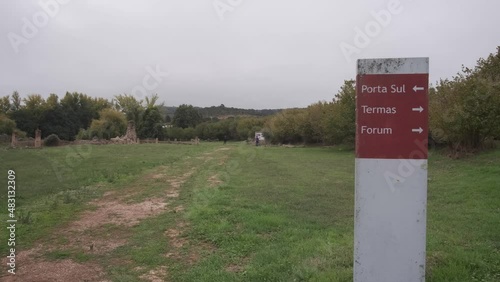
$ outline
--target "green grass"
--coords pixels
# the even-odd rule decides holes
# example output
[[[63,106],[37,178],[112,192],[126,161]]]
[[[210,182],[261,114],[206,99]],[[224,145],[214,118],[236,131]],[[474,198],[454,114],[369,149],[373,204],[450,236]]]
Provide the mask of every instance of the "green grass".
[[[16,232],[17,238],[22,238],[22,246],[26,248],[32,245],[34,241],[44,238],[52,231],[59,226],[74,218],[77,213],[87,208],[86,203],[90,200],[100,196],[109,189],[119,189],[145,172],[156,167],[176,163],[187,157],[198,155],[202,152],[211,149],[214,145],[198,146],[185,146],[144,144],[144,145],[77,146],[37,149],[0,149],[0,172],[6,183],[8,170],[13,169],[16,173],[16,217],[19,221]],[[3,185],[0,197],[0,218],[4,223],[7,218],[7,187]],[[0,242],[5,242],[8,234],[3,231],[0,235]],[[6,253],[8,244],[0,244],[0,252]],[[28,220],[19,220],[29,216]]]
[[[137,185],[147,173],[159,167],[166,167],[172,176],[179,176],[194,168],[196,172],[182,184],[179,198],[169,199],[169,207],[184,206],[184,212],[167,212],[145,219],[132,228],[107,227],[106,231],[127,233],[127,244],[107,254],[89,255],[78,250],[55,250],[43,255],[49,260],[70,258],[78,262],[96,262],[106,267],[109,278],[114,281],[135,281],[150,270],[166,266],[169,281],[352,281],[354,189],[354,152],[332,148],[299,148],[257,147],[231,142],[221,151],[222,144],[205,144],[193,146],[155,144],[132,146],[93,146],[89,153],[72,147],[37,150],[8,150],[0,152],[0,170],[6,176],[6,169],[16,169],[18,216],[22,212],[25,223],[19,224],[18,236],[26,249],[38,240],[45,240],[61,226],[89,207],[85,203],[109,190],[138,188],[137,201],[159,195],[166,189],[164,183],[152,181],[143,186]],[[435,151],[430,155],[429,165],[427,252],[427,281],[500,281],[500,149],[459,160],[452,160]],[[0,195],[2,220],[6,219],[6,198],[4,193]],[[172,227],[181,231],[177,239],[164,235]],[[215,175],[224,182],[216,185],[206,181]],[[178,248],[173,247],[174,240],[185,242]],[[59,165],[64,171],[58,174],[52,168]],[[6,244],[0,244],[0,251],[6,253]],[[202,157],[209,152],[212,158]],[[2,232],[1,243],[6,238]]]
[[[174,275],[178,281],[306,281],[314,280],[333,281],[346,281],[352,278],[352,272],[353,189],[354,185],[352,152],[340,152],[331,149],[311,148],[284,149],[280,148],[247,148],[255,152],[255,156],[250,158],[247,152],[235,151],[232,156],[235,165],[227,170],[229,181],[216,189],[197,189],[193,198],[193,204],[188,214],[193,223],[191,236],[194,240],[207,241],[214,245],[217,251],[195,267],[182,268]],[[238,272],[223,271],[232,266],[238,266]]]
[[[354,160],[351,152],[320,148],[258,148],[253,161],[247,161],[247,156],[236,152],[231,156],[239,166],[224,185],[214,190],[197,189],[201,184],[194,184],[193,204],[189,210],[189,217],[193,224],[192,235],[195,240],[212,242],[217,248],[217,252],[207,258],[197,266],[182,268],[174,275],[178,281],[214,280],[221,281],[352,281],[352,268]],[[427,281],[498,281],[500,277],[500,256],[499,252],[500,236],[500,150],[460,160],[451,160],[438,153],[431,154],[430,169],[428,221],[428,252]],[[235,264],[242,266],[239,273],[228,273],[224,268]]]
[[[474,157],[452,161],[445,157],[435,156],[430,164],[430,178],[428,198],[428,256],[427,268],[429,281],[500,281],[500,150],[488,153],[483,153]]]

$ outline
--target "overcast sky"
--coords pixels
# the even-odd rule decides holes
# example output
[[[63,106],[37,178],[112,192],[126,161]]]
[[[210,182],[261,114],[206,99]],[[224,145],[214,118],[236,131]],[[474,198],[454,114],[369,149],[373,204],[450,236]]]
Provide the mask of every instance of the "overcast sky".
[[[449,78],[461,70],[461,65],[474,66],[477,59],[495,51],[500,42],[500,0],[468,1],[446,1],[374,0],[358,1],[309,0],[61,0],[61,4],[53,0],[1,0],[0,8],[0,96],[10,95],[16,89],[23,97],[36,92],[46,97],[50,92],[62,96],[67,91],[78,91],[89,95],[110,98],[117,94],[128,93],[141,98],[142,93],[157,93],[166,105],[175,106],[184,103],[200,106],[221,105],[248,108],[270,108],[303,107],[320,100],[330,101],[345,80],[356,78],[356,59],[384,57],[430,57],[430,77],[432,83],[441,78]]]

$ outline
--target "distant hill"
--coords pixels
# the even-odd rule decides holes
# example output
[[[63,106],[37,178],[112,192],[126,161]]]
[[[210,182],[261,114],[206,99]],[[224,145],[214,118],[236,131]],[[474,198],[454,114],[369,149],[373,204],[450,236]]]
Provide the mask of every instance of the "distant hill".
[[[222,118],[230,116],[266,116],[274,114],[282,110],[283,109],[264,109],[260,110],[252,109],[246,109],[230,107],[225,107],[223,104],[219,106],[203,107],[195,107],[200,113],[204,118],[211,117],[215,117]],[[178,107],[162,107],[162,113],[164,116],[168,114],[172,118],[177,108]]]

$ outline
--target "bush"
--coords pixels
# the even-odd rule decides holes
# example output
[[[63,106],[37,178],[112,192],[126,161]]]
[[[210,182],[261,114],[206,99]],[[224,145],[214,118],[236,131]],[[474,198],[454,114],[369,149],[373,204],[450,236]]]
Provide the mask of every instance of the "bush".
[[[121,136],[126,133],[127,125],[126,118],[124,114],[118,111],[109,108],[103,110],[99,113],[101,118],[92,120],[90,127],[86,133],[88,139],[91,139],[96,136],[101,139],[108,139],[116,137]]]
[[[343,144],[353,146],[355,142],[355,112],[356,108],[355,101],[355,80],[346,80],[332,102],[319,102],[311,105],[304,109],[292,109],[284,110],[270,117],[265,124],[264,136],[273,143],[298,143],[317,144],[332,145]]]
[[[90,130],[86,130],[81,128],[76,136],[76,140],[88,140],[92,139],[90,137]]]
[[[16,122],[10,119],[6,116],[2,114],[0,114],[0,134],[4,134],[11,135],[14,131],[16,128]]]
[[[60,144],[60,140],[57,134],[52,134],[48,136],[44,139],[44,145],[48,147],[57,146]]]
[[[472,152],[491,147],[491,140],[500,135],[500,100],[500,46],[496,55],[492,54],[486,59],[480,59],[477,66],[472,69],[466,68],[451,80],[442,80],[438,82],[437,86],[429,90],[430,126],[433,140],[439,143],[448,144],[455,152]]]

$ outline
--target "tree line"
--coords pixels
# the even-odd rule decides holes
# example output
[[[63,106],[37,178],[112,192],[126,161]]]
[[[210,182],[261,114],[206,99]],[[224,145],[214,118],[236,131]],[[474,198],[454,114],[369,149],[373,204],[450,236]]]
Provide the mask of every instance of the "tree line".
[[[10,134],[14,132],[20,137],[34,137],[35,129],[41,129],[43,139],[55,133],[61,140],[90,139],[94,138],[108,139],[124,135],[129,121],[135,125],[137,136],[142,139],[148,138],[188,140],[198,137],[205,140],[242,140],[248,138],[256,131],[262,129],[263,119],[258,117],[234,118],[220,119],[216,117],[203,117],[198,108],[184,104],[176,108],[172,119],[169,114],[164,114],[165,105],[157,103],[160,96],[155,94],[142,100],[127,94],[116,95],[112,100],[101,98],[94,98],[82,93],[66,93],[61,100],[56,94],[50,94],[46,100],[40,94],[32,94],[22,99],[18,92],[14,90],[14,93],[0,98],[0,134]]]
[[[490,54],[486,59],[480,58],[474,68],[462,67],[462,71],[451,79],[440,80],[435,87],[431,87],[429,92],[430,128],[432,139],[437,143],[447,144],[455,151],[468,151],[486,148],[494,146],[494,139],[500,139],[500,45],[495,53]]]
[[[238,140],[253,139],[255,131],[262,131],[267,140],[273,143],[293,143],[331,145],[344,144],[354,146],[355,139],[356,87],[354,80],[346,80],[331,101],[321,101],[304,108],[280,110],[251,110],[243,111],[223,105],[202,109],[186,104],[177,107],[172,115],[163,104],[157,104],[159,96],[155,94],[141,101],[128,94],[117,95],[113,99],[93,98],[81,93],[68,93],[61,99],[53,93],[46,100],[36,93],[21,99],[19,93],[15,92],[11,95],[0,98],[0,134],[11,134],[14,130],[20,135],[32,136],[37,128],[42,130],[43,137],[54,134],[65,140],[100,138],[110,138],[123,135],[130,120],[135,124],[139,138],[150,138],[188,140],[197,137],[204,140]],[[474,68],[463,67],[462,71],[452,78],[438,81],[435,86],[429,86],[430,141],[434,144],[444,144],[457,151],[467,151],[481,149],[494,144],[494,140],[500,138],[500,46],[496,52],[478,60]],[[227,112],[228,108],[233,113],[245,112],[245,116],[226,116],[220,119],[209,114]],[[257,116],[247,116],[252,112]]]
[[[61,100],[56,94],[50,94],[46,100],[40,94],[32,94],[22,99],[18,92],[14,90],[13,94],[0,98],[0,134],[10,134],[14,132],[21,137],[34,137],[35,129],[41,129],[43,138],[55,133],[61,140],[90,139],[94,137],[107,139],[123,135],[126,130],[128,121],[134,121],[139,138],[154,138],[161,137],[163,133],[163,119],[159,109],[161,105],[157,105],[158,95],[147,97],[144,101],[135,99],[133,96],[124,94],[115,96],[111,101],[103,98],[94,98],[82,93],[75,92],[71,93],[67,92]]]
[[[282,110],[280,109],[246,109],[240,108],[228,107],[223,104],[218,106],[202,107],[193,107],[198,110],[199,114],[206,118],[210,118],[212,119],[220,117],[241,116],[267,116],[272,115]],[[166,106],[161,109],[163,113],[172,117],[175,113],[178,107]]]
[[[455,152],[471,152],[496,146],[495,140],[500,140],[500,45],[496,52],[491,54],[486,58],[480,58],[474,68],[463,67],[461,72],[450,79],[440,79],[435,86],[429,86],[429,137],[430,145],[438,145],[447,146]],[[264,125],[264,133],[275,143],[301,143],[330,145],[343,144],[354,146],[355,138],[355,91],[355,81],[347,80],[331,102],[319,102],[311,105],[305,109],[298,109],[286,110],[274,115],[268,119]]]

